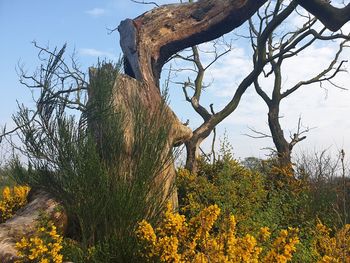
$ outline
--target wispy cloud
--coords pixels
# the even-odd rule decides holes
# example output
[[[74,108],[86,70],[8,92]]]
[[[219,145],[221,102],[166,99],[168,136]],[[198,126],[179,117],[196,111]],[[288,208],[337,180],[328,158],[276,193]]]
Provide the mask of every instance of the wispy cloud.
[[[82,48],[80,49],[79,50],[79,54],[83,56],[87,56],[96,57],[112,59],[114,60],[117,59],[117,55],[110,52],[99,50],[91,48]]]
[[[349,149],[350,142],[343,139],[346,138],[345,132],[350,129],[350,123],[346,118],[350,112],[350,107],[348,102],[350,99],[350,92],[337,89],[324,82],[323,89],[318,85],[305,86],[282,102],[281,107],[281,124],[287,137],[294,133],[300,116],[304,125],[313,128],[308,135],[308,139],[304,141],[300,145],[301,147],[325,149],[332,145],[335,146],[340,145],[345,148]],[[301,80],[306,80],[318,73],[328,66],[334,55],[337,50],[337,43],[327,43],[327,46],[310,47],[301,54],[286,62],[283,68],[283,82],[284,90],[290,88]],[[240,104],[236,111],[225,120],[224,123],[228,129],[235,126],[235,130],[232,129],[233,136],[239,136],[238,130],[240,134],[251,133],[246,126],[254,127],[256,130],[264,132],[268,131],[267,126],[266,106],[257,96],[252,88],[249,88],[244,95]],[[237,142],[240,155],[244,156],[249,154],[250,149],[245,149],[245,145],[251,144],[265,146],[268,141],[264,140],[258,142],[254,139],[240,136],[240,141]],[[338,85],[347,88],[348,86],[350,75],[344,72],[336,77],[333,81]],[[273,85],[272,80],[262,78],[260,84],[270,93]],[[217,79],[217,81],[227,81],[225,73],[222,78]],[[350,53],[347,49],[342,56],[349,57]],[[215,69],[220,73],[220,68]],[[231,83],[236,81],[232,78]]]
[[[107,13],[105,9],[101,8],[93,8],[93,9],[85,11],[85,13],[94,17],[99,17],[105,15]]]
[[[350,142],[346,133],[350,128],[349,116],[350,112],[350,92],[333,87],[328,83],[324,83],[321,88],[318,84],[303,87],[281,103],[281,124],[287,138],[296,131],[299,117],[302,117],[302,122],[304,126],[312,128],[306,140],[301,143],[295,150],[295,155],[304,148],[324,150],[332,145],[336,151],[339,147],[350,150]],[[244,93],[238,108],[222,122],[221,127],[225,127],[236,154],[241,157],[256,155],[263,157],[268,151],[257,151],[261,149],[274,146],[270,138],[259,140],[242,135],[252,133],[249,127],[268,134],[270,133],[267,122],[267,106],[256,93],[252,86]],[[213,84],[202,95],[201,101],[204,106],[214,102],[214,108],[216,112],[223,108],[232,98],[237,86],[252,69],[251,55],[248,49],[234,45],[234,49],[219,60],[207,71],[205,82]],[[289,89],[302,80],[307,80],[313,77],[327,67],[334,58],[339,46],[339,42],[321,42],[309,47],[297,56],[285,61],[282,68],[283,72],[283,90]],[[199,115],[190,115],[191,109],[181,110],[185,107],[182,103],[178,116],[183,120],[190,119],[190,124],[193,128],[198,127],[195,121]],[[343,88],[349,88],[350,74],[343,71],[332,81]],[[273,84],[273,78],[266,78],[260,77],[260,83],[265,91],[271,95]],[[345,49],[339,61],[350,57],[350,49]],[[177,75],[184,80],[187,80],[189,72],[184,70]],[[203,145],[204,150],[211,150],[211,141],[207,140]],[[204,53],[202,60],[206,61],[208,55]],[[221,128],[217,130],[219,136],[223,129]],[[174,66],[187,67],[180,63]],[[183,94],[179,92],[177,96],[182,98]],[[174,82],[179,81],[175,78]]]

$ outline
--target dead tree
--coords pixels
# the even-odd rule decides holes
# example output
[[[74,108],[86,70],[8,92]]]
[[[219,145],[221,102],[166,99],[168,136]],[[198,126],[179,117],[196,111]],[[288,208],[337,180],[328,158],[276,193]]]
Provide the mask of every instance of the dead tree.
[[[214,113],[215,115],[213,104],[209,105],[210,109],[205,108],[205,106],[201,104],[201,95],[204,88],[205,88],[204,79],[205,72],[218,60],[223,56],[229,52],[230,52],[232,48],[231,44],[225,44],[224,50],[221,52],[218,51],[214,42],[213,51],[214,57],[208,64],[204,66],[201,60],[198,46],[191,47],[193,56],[182,59],[192,62],[195,66],[196,76],[193,82],[188,78],[188,82],[183,83],[183,91],[186,101],[190,103],[192,107],[202,118],[204,123],[209,121]],[[215,162],[215,155],[214,146],[216,134],[215,126],[207,136],[201,136],[200,130],[196,128],[193,132],[193,136],[185,142],[187,154],[185,168],[193,173],[197,173],[197,160],[199,156],[199,149],[200,145],[205,138],[212,132],[213,132],[212,152],[213,156],[212,157]],[[194,89],[192,96],[190,96],[187,89],[191,87]]]
[[[197,45],[192,48],[192,55],[188,57],[182,57],[178,55],[173,57],[179,57],[187,61],[194,63],[196,72],[197,74],[194,82],[189,81],[183,82],[183,89],[186,101],[188,101],[196,112],[202,117],[203,123],[199,128],[194,129],[192,137],[185,142],[187,153],[185,167],[193,172],[197,172],[197,159],[200,153],[199,148],[202,141],[210,135],[215,130],[215,126],[235,110],[239,102],[240,98],[248,86],[252,84],[251,79],[249,76],[241,83],[234,96],[234,99],[224,108],[227,110],[223,110],[215,114],[211,105],[210,110],[205,108],[200,102],[201,94],[203,87],[203,80],[205,72],[219,57],[227,52],[225,52],[215,57],[215,58],[208,66],[204,66],[201,62]],[[280,22],[276,18],[270,27],[264,33],[263,38],[270,34],[269,38],[270,38],[274,29],[276,29]],[[298,136],[294,136],[289,146],[295,145],[302,138]],[[187,90],[191,85],[194,90],[193,96],[189,96]],[[272,63],[267,59],[263,59],[258,62],[266,61],[260,64]],[[256,76],[259,70],[255,71],[253,70],[251,75]],[[289,11],[285,13],[286,17],[291,13],[292,9],[291,7]],[[291,6],[296,7],[296,1],[292,1]],[[209,125],[209,123],[217,123],[214,125]],[[261,31],[266,27],[260,27]],[[263,43],[265,40],[258,39]],[[270,41],[267,38],[265,41]]]
[[[307,137],[303,135],[308,129],[302,130],[300,118],[298,125],[297,132],[290,136],[290,140],[286,137],[280,124],[280,105],[283,100],[301,88],[305,88],[309,85],[317,83],[322,85],[325,81],[336,87],[338,87],[331,81],[339,72],[343,71],[342,66],[346,61],[338,61],[341,53],[350,39],[350,35],[340,34],[331,34],[327,33],[326,28],[316,29],[317,18],[311,16],[305,17],[307,21],[292,32],[283,33],[278,30],[271,32],[267,39],[262,39],[264,28],[269,26],[270,20],[272,21],[274,16],[278,15],[284,8],[282,1],[277,1],[276,6],[271,6],[270,0],[265,10],[258,10],[257,23],[254,23],[252,19],[249,20],[251,45],[253,50],[253,63],[254,67],[258,67],[258,62],[262,59],[267,60],[268,64],[262,75],[262,78],[272,77],[272,91],[270,95],[265,91],[258,78],[254,80],[254,86],[257,93],[264,101],[268,107],[268,123],[272,139],[275,146],[280,165],[283,167],[291,167],[291,155],[293,147],[299,142]],[[303,51],[317,41],[344,40],[340,43],[337,51],[327,67],[315,75],[306,80],[302,80],[288,88],[283,88],[283,77],[282,64],[298,55],[302,55]],[[260,52],[261,45],[265,46],[266,52]],[[258,137],[265,136],[259,132]]]
[[[246,21],[245,15],[249,16],[253,15],[247,11],[260,7],[259,0],[243,3],[238,2],[234,4],[229,1],[200,1],[200,2],[176,5],[168,5],[152,10],[133,20],[124,20],[118,28],[121,35],[121,46],[129,66],[127,74],[140,82],[145,87],[139,89],[139,97],[143,98],[146,106],[152,108],[160,102],[159,79],[162,66],[172,55],[185,48],[214,39],[226,33]],[[206,117],[206,121],[197,129],[193,135],[185,134],[180,130],[189,130],[170,114],[169,120],[172,124],[173,129],[169,137],[169,145],[179,144],[182,138],[191,139],[192,144],[187,144],[188,155],[191,159],[186,162],[191,170],[195,171],[195,167],[191,167],[198,155],[198,146],[212,131],[215,126],[235,110],[239,103],[241,97],[245,91],[252,83],[255,77],[259,74],[261,69],[254,69],[238,88],[235,95],[229,104],[219,112]],[[294,9],[290,9],[276,18],[274,27],[277,27]],[[198,103],[197,110],[202,109]],[[220,16],[215,15],[221,10]],[[261,61],[261,67],[265,62]]]
[[[218,123],[219,123],[232,113],[237,107],[243,94],[249,86],[253,84],[254,81],[261,72],[268,61],[262,58],[259,62],[259,66],[254,68],[243,80],[238,86],[230,102],[221,110],[215,113],[210,113],[200,105],[197,97],[202,87],[200,87],[201,83],[197,81],[198,85],[199,84],[197,92],[192,99],[188,98],[192,101],[193,99],[193,104],[197,109],[196,111],[205,117],[204,123],[195,130],[190,140],[188,141],[186,146],[188,154],[186,164],[187,168],[194,172],[196,171],[196,159],[199,154],[199,146],[202,141],[209,136]],[[273,23],[264,30],[264,37],[268,37],[270,33],[282,23],[294,10],[297,5],[294,0],[291,5],[273,19]],[[203,5],[204,1],[198,2],[196,4],[202,3]],[[203,77],[199,74],[199,79]],[[197,62],[197,66],[201,66]],[[160,76],[158,72],[156,76]],[[147,60],[152,62],[152,59]],[[198,44],[195,41],[194,44]],[[179,51],[175,49],[174,51]]]

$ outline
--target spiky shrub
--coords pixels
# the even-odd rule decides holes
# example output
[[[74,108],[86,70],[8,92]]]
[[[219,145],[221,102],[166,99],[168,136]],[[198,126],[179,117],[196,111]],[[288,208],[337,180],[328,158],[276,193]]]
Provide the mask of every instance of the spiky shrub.
[[[291,260],[296,249],[296,245],[299,243],[298,230],[290,227],[286,230],[281,230],[275,239],[270,239],[270,234],[269,229],[265,227],[261,228],[257,237],[250,234],[243,235],[237,232],[236,220],[233,215],[227,216],[225,221],[219,224],[216,230],[214,226],[220,214],[220,208],[216,205],[211,205],[201,211],[195,216],[188,220],[182,215],[172,212],[171,207],[165,212],[164,217],[159,226],[155,230],[148,222],[144,220],[140,222],[136,232],[141,244],[141,254],[146,262],[221,262],[272,262],[285,263]]]
[[[131,102],[135,106],[132,113],[135,118],[132,134],[134,139],[131,151],[133,158],[132,164],[125,163],[124,114],[120,109],[114,108],[112,101],[116,79],[118,79],[119,65],[102,62],[96,68],[93,79],[90,83],[90,89],[94,90],[94,100],[88,104],[78,121],[76,116],[70,115],[65,103],[60,100],[45,100],[50,94],[51,77],[47,77],[47,86],[43,88],[37,104],[35,122],[31,121],[30,110],[21,106],[19,113],[14,118],[21,131],[21,136],[30,164],[29,174],[19,173],[16,177],[18,181],[25,183],[34,188],[41,188],[49,192],[62,202],[69,216],[71,236],[80,241],[82,253],[71,254],[73,260],[87,262],[83,252],[93,248],[94,254],[89,253],[89,260],[96,262],[125,262],[136,261],[134,230],[138,221],[144,218],[153,222],[162,209],[163,203],[162,189],[155,189],[154,180],[162,170],[170,154],[164,152],[168,134],[168,127],[163,115],[163,105],[157,110],[152,112],[139,106],[138,101]],[[50,60],[52,63],[60,63],[61,59]],[[58,65],[47,68],[56,69]],[[53,78],[56,72],[51,72]]]
[[[227,158],[222,160],[217,161],[213,164],[206,163],[203,159],[199,163],[199,169],[198,174],[191,174],[188,170],[179,169],[177,179],[179,198],[179,203],[181,211],[187,216],[191,217],[195,215],[204,208],[210,205],[217,204],[222,210],[224,215],[231,213],[235,214],[240,223],[238,227],[239,231],[248,232],[259,231],[260,227],[266,224],[259,218],[267,197],[267,191],[265,190],[264,179],[262,175],[245,168],[234,159]]]
[[[314,237],[312,243],[312,251],[319,263],[320,262],[350,262],[350,224],[345,224],[342,228],[337,231],[333,231],[325,225],[320,221],[318,221],[314,233]]]
[[[2,192],[5,187],[13,187],[15,184],[15,182],[11,176],[13,171],[12,172],[11,165],[10,167],[11,161],[10,163],[3,166],[0,165],[0,192]]]

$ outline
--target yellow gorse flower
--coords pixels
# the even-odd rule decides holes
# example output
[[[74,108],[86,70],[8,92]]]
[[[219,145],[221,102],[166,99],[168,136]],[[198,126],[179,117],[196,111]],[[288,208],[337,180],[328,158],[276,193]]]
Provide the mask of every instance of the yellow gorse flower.
[[[52,222],[48,222],[46,227],[41,225],[38,228],[35,235],[29,238],[23,237],[20,241],[16,243],[16,248],[18,252],[19,259],[15,263],[34,262],[47,263],[51,262],[56,263],[62,263],[64,257],[60,254],[62,246],[63,237],[58,234],[56,226]]]
[[[350,224],[346,224],[344,227],[337,231],[332,235],[331,229],[324,225],[322,222],[318,221],[316,226],[315,237],[312,248],[314,253],[318,259],[318,263],[343,262],[350,262]]]
[[[141,253],[146,262],[174,262],[183,263],[210,262],[225,263],[248,262],[254,263],[263,262],[286,262],[290,261],[299,241],[297,234],[297,229],[290,228],[282,231],[278,237],[272,244],[270,250],[263,253],[263,247],[259,243],[261,238],[257,239],[252,235],[248,234],[240,238],[236,232],[236,218],[232,215],[222,224],[219,230],[212,229],[220,214],[220,208],[215,204],[204,209],[196,216],[187,221],[184,216],[172,212],[172,207],[168,205],[164,218],[156,230],[145,220],[141,221],[136,231],[136,234],[142,246]],[[268,228],[261,228],[261,235],[264,243],[269,238],[270,232]]]
[[[30,188],[27,186],[14,186],[13,188],[7,187],[4,188],[2,192],[2,196],[0,202],[0,223],[1,223],[12,217],[17,210],[24,206],[27,202],[27,196],[29,192]]]
[[[260,237],[261,241],[266,241],[270,238],[271,234],[270,229],[267,227],[263,227],[261,228],[260,229]]]
[[[264,259],[264,262],[271,262],[284,263],[290,261],[292,258],[293,253],[296,251],[296,245],[300,243],[298,236],[298,229],[294,228],[288,228],[288,230],[281,230],[279,235],[274,241],[271,249],[267,254]]]

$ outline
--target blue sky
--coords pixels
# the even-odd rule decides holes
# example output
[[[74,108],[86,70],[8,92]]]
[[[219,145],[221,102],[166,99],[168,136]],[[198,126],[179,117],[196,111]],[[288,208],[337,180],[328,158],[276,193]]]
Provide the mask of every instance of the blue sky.
[[[0,33],[2,37],[0,45],[0,62],[1,82],[0,87],[2,95],[0,101],[1,105],[0,122],[8,121],[11,114],[16,108],[16,99],[25,102],[30,101],[27,90],[18,84],[18,77],[15,69],[18,63],[23,64],[29,72],[33,71],[38,64],[37,51],[31,42],[36,40],[39,45],[44,46],[48,45],[52,48],[56,46],[61,47],[66,41],[68,45],[67,55],[72,53],[74,49],[77,51],[80,63],[84,69],[96,62],[98,56],[116,59],[120,55],[118,33],[108,35],[106,28],[112,28],[118,25],[121,20],[129,16],[133,17],[145,11],[146,7],[130,3],[126,0],[104,1],[47,1],[43,0],[25,1],[15,1],[0,0]],[[124,5],[124,2],[131,5]]]
[[[124,18],[133,18],[153,7],[149,5],[139,5],[127,0],[76,0],[72,1],[64,0],[58,1],[36,0],[29,1],[9,0],[0,0],[0,74],[1,78],[0,87],[0,126],[6,125],[11,128],[11,116],[16,110],[16,100],[27,105],[32,101],[30,92],[24,87],[19,84],[16,69],[17,64],[24,65],[30,74],[38,64],[37,51],[30,42],[34,41],[43,46],[48,45],[52,48],[56,46],[60,47],[66,42],[68,46],[67,54],[71,54],[75,49],[83,70],[96,63],[98,57],[106,57],[110,59],[117,59],[121,52],[119,46],[119,36],[117,32],[109,35],[106,28],[116,27]],[[295,128],[299,116],[303,116],[303,122],[306,126],[315,127],[308,135],[308,139],[302,142],[299,150],[318,150],[331,147],[334,151],[343,148],[350,153],[350,141],[347,134],[350,129],[350,99],[349,92],[330,89],[327,93],[318,87],[312,87],[307,90],[300,91],[282,106],[282,124],[287,134]],[[256,140],[242,135],[249,132],[248,126],[268,133],[266,122],[267,109],[251,88],[244,96],[239,108],[219,126],[220,136],[226,130],[237,157],[244,157],[252,155],[263,157],[268,152],[260,149],[272,146],[270,139]],[[202,96],[206,105],[213,103],[216,109],[223,107],[224,103],[230,99],[236,86],[249,70],[250,56],[248,45],[238,41],[233,44],[234,50],[217,63],[207,75],[207,82],[213,83]],[[301,57],[286,66],[290,75],[286,79],[291,82],[296,81],[301,76],[307,76],[309,69],[317,70],[327,63],[327,59],[331,57],[333,50],[333,46],[314,46]],[[194,114],[189,114],[192,110],[184,101],[183,95],[179,87],[173,84],[171,88],[171,104],[176,112],[184,122],[189,117],[191,127],[195,127],[200,123],[200,119]],[[350,76],[346,72],[337,80],[343,85],[350,85]],[[170,0],[156,1],[160,4],[175,2]],[[205,142],[203,148],[209,148],[209,142]],[[350,58],[350,53],[346,52],[344,58]],[[301,63],[306,70],[299,71]],[[180,77],[187,78],[183,73]]]

